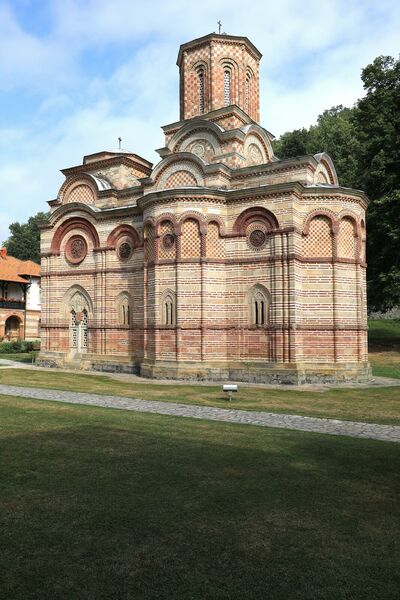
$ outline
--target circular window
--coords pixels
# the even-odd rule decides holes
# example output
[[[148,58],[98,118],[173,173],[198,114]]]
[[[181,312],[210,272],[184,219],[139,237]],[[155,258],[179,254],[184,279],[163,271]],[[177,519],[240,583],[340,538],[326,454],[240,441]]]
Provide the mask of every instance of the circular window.
[[[162,239],[163,248],[167,250],[172,249],[175,243],[175,237],[173,234],[169,233],[168,233],[164,235]]]
[[[130,258],[132,254],[133,250],[131,245],[128,241],[123,241],[118,247],[117,253],[119,258],[122,260],[126,260]]]
[[[250,232],[249,239],[250,245],[255,248],[260,248],[265,244],[267,237],[265,231],[264,231],[260,229],[256,229]]]
[[[82,236],[78,235],[73,235],[68,241],[66,245],[65,254],[68,261],[73,264],[78,264],[82,262],[86,256],[88,248],[86,240]]]

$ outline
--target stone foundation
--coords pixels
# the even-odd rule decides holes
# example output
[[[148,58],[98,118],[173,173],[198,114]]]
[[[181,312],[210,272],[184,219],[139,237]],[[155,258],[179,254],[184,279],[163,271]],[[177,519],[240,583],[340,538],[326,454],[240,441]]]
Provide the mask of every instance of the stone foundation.
[[[38,366],[49,367],[68,368],[85,371],[94,371],[116,373],[127,373],[139,375],[145,378],[196,381],[234,381],[254,383],[299,385],[310,383],[320,384],[329,383],[368,382],[371,376],[371,371],[369,363],[336,363],[306,364],[253,362],[237,363],[208,362],[208,363],[165,361],[150,362],[145,361],[140,364],[134,357],[124,357],[89,355],[82,355],[78,357],[70,358],[60,353],[40,353],[37,362]]]

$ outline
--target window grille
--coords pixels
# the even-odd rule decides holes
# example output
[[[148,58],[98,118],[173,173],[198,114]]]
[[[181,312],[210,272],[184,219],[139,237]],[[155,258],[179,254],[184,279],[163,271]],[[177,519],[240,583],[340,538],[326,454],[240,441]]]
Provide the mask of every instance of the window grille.
[[[88,317],[87,312],[88,311],[84,310],[81,324],[82,330],[82,348],[87,348],[88,346],[88,327],[87,329],[88,321]]]
[[[246,78],[245,89],[245,109],[247,113],[249,113],[250,99],[250,81],[249,77]]]
[[[77,348],[78,346],[78,323],[76,318],[76,314],[74,310],[72,310],[71,313],[71,347],[73,348]]]
[[[224,70],[224,100],[225,106],[226,106],[230,105],[231,101],[231,73],[229,69]]]
[[[199,80],[199,108],[200,114],[204,114],[204,71],[200,70],[198,74]]]
[[[253,290],[251,294],[250,312],[251,314],[251,324],[257,326],[263,326],[268,324],[268,313],[269,303],[263,291],[259,290]]]

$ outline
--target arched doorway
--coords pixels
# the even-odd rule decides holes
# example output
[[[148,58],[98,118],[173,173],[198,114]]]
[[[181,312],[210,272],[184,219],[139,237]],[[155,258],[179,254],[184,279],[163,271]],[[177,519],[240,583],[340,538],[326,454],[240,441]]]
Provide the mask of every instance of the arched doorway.
[[[5,322],[5,337],[8,339],[19,339],[21,336],[21,322],[20,318],[14,315],[9,317]]]
[[[88,345],[88,314],[86,309],[84,309],[80,312],[77,313],[73,308],[71,311],[71,350],[78,352],[86,352]]]
[[[88,352],[88,321],[90,308],[87,299],[81,292],[76,291],[70,300],[69,305],[70,333],[70,347],[71,351],[78,353]]]

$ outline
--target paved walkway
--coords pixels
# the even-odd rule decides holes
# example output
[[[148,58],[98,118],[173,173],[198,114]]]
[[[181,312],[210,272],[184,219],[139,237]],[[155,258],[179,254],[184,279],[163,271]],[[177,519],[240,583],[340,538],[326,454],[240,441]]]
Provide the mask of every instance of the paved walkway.
[[[226,409],[166,402],[131,399],[117,396],[110,396],[46,389],[0,385],[0,394],[16,396],[43,400],[47,400],[142,412],[226,422],[231,423],[269,427],[346,436],[396,442],[400,442],[400,426],[396,426],[373,424],[273,413]]]

